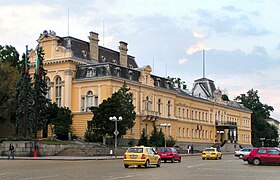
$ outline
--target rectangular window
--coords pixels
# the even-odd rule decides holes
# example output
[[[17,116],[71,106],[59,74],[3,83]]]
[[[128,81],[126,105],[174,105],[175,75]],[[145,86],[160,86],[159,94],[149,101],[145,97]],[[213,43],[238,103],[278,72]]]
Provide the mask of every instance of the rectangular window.
[[[86,106],[85,97],[82,97],[81,100],[81,111],[85,112],[86,110]]]

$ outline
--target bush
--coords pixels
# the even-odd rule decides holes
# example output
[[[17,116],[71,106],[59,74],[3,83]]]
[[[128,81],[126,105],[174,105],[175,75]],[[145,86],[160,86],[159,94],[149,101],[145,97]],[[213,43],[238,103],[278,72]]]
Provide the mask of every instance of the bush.
[[[84,140],[88,142],[102,142],[102,135],[94,133],[94,132],[86,130],[84,137]]]
[[[172,147],[176,144],[176,140],[171,136],[169,136],[169,137],[166,141],[166,146],[168,147]]]

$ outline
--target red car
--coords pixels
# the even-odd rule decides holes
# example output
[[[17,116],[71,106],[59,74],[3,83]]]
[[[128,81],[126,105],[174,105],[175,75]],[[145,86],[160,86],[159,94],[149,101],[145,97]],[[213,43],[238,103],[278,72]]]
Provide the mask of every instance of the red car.
[[[158,149],[158,154],[161,158],[161,160],[164,160],[165,163],[168,159],[169,160],[173,163],[175,161],[181,162],[181,156],[175,148],[171,147],[162,147]]]
[[[250,164],[259,165],[265,163],[276,163],[280,164],[280,153],[279,149],[275,148],[268,148],[265,147],[261,148],[256,148],[252,150],[247,159],[248,163]]]

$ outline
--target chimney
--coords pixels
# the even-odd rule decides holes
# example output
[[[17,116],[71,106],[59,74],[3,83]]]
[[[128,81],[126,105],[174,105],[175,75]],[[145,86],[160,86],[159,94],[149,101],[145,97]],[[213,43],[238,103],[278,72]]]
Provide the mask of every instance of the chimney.
[[[99,48],[98,43],[99,39],[98,38],[98,33],[92,32],[91,30],[89,38],[90,42],[90,56],[91,60],[99,61],[98,60]]]
[[[125,42],[121,41],[118,43],[120,44],[119,48],[120,52],[120,58],[119,56],[120,60],[119,58],[120,62],[120,65],[127,67],[128,67],[127,58],[127,50],[128,52],[127,45],[129,45]]]

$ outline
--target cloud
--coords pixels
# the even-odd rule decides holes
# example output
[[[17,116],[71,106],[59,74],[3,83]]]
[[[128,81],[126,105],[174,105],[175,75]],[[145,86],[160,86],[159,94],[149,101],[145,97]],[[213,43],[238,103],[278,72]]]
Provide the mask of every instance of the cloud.
[[[237,13],[233,13],[222,11],[212,11],[203,9],[199,9],[195,12],[199,16],[197,24],[199,27],[203,27],[208,29],[208,31],[213,32],[220,34],[234,35],[245,36],[261,36],[266,35],[270,33],[267,29],[259,24],[254,24],[254,19],[250,16],[250,13],[242,12],[244,11]]]
[[[194,45],[187,49],[187,51],[186,51],[188,55],[191,55],[199,51],[203,51],[201,50],[205,49],[203,50],[210,49],[205,46],[206,45],[201,44],[198,44]]]
[[[226,6],[222,7],[222,10],[224,10],[232,12],[240,12],[241,10],[240,9],[236,9],[234,6],[230,5],[231,6]]]
[[[253,54],[260,55],[264,55],[264,56],[268,55],[268,54],[265,48],[260,46],[255,46],[252,52]]]
[[[203,39],[205,36],[202,34],[194,31],[193,33],[193,37],[197,38],[198,39]]]
[[[178,63],[181,64],[185,64],[187,61],[188,60],[184,58],[180,58],[182,59],[179,59]]]

